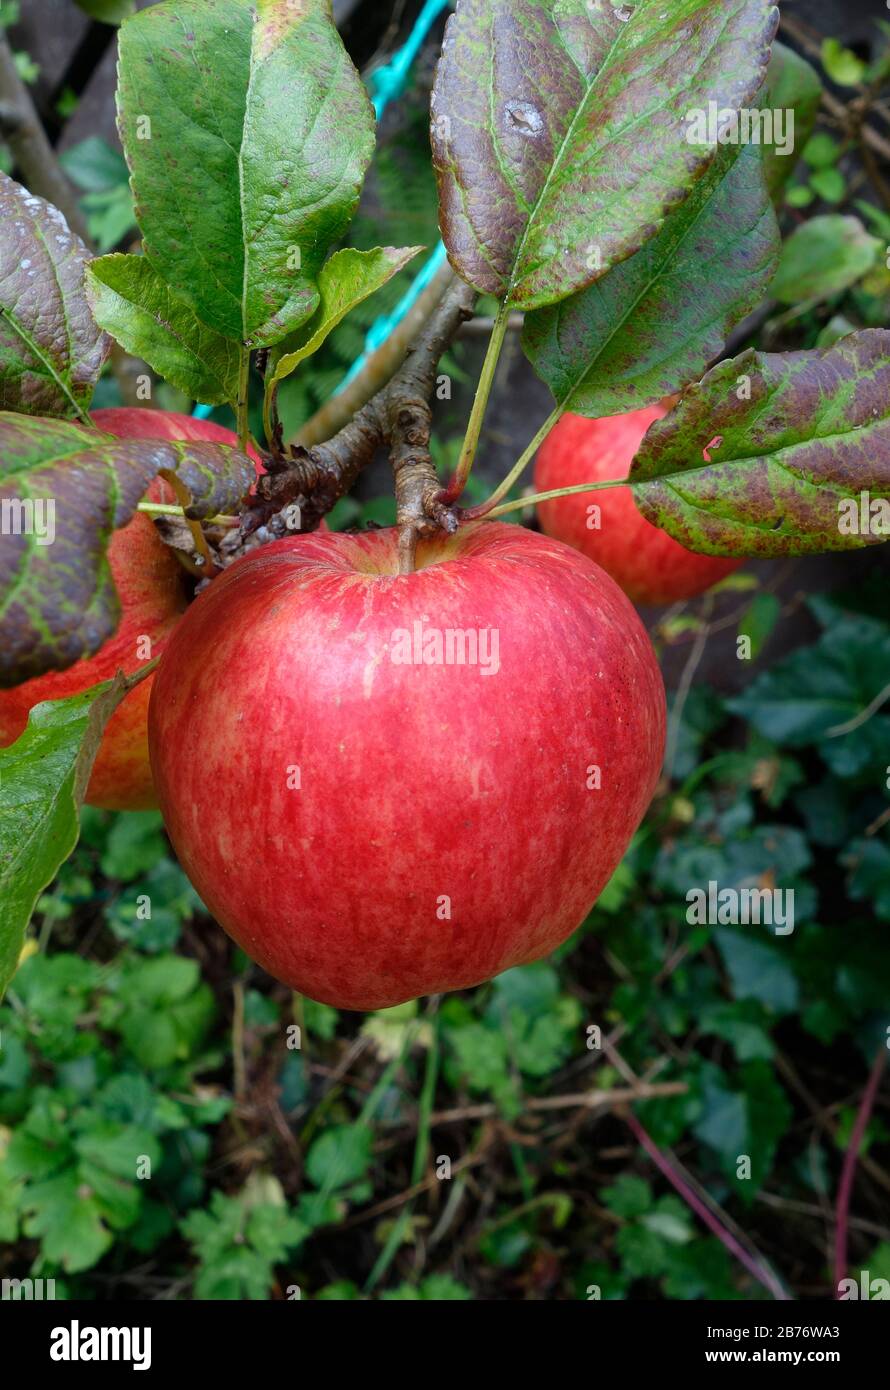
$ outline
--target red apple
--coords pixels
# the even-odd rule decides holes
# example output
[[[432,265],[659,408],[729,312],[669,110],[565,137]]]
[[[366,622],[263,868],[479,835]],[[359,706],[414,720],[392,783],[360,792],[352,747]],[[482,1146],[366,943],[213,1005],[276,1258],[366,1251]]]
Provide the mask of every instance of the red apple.
[[[574,550],[520,527],[488,522],[421,544],[415,573],[398,575],[396,531],[316,535],[273,543],[239,561],[199,596],[175,629],[155,679],[148,720],[152,766],[162,810],[180,861],[211,912],[244,950],[274,976],[316,1000],[347,1009],[378,1009],[425,994],[467,987],[549,953],[578,926],[617,866],[651,799],[661,765],[665,730],[665,691],[650,642],[631,604],[605,573]]]
[[[116,633],[91,657],[80,661],[66,670],[37,677],[16,688],[0,692],[0,747],[13,742],[23,731],[31,708],[40,701],[71,696],[115,675],[119,668],[132,675],[149,659],[139,638],[150,639],[151,657],[159,655],[189,600],[185,573],[170,548],[164,545],[148,515],[136,514],[126,526],[112,533],[108,550],[110,567],[121,602],[122,616]],[[137,810],[157,806],[148,758],[147,715],[152,675],[129,694],[109,721],[92,773],[85,798],[89,804],[109,809]],[[92,416],[99,428],[117,437],[209,441],[237,445],[236,435],[214,423],[183,415],[135,408],[97,410]],[[148,495],[174,500],[171,491],[158,479]]]
[[[576,494],[538,504],[538,516],[544,532],[576,548],[602,566],[636,604],[670,604],[699,595],[740,566],[745,561],[695,554],[646,520],[638,510],[628,487]],[[656,404],[627,414],[594,420],[571,414],[565,415],[548,436],[538,453],[534,479],[535,493],[589,482],[627,477],[634,457],[650,425],[668,412],[664,404]]]

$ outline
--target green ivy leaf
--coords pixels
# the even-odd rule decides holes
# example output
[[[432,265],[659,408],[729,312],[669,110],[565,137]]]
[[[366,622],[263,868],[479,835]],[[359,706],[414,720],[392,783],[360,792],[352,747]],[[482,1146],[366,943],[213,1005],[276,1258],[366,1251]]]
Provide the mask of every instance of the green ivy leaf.
[[[95,652],[116,629],[120,606],[105,551],[110,531],[128,522],[151,481],[159,472],[192,498],[188,515],[203,518],[238,505],[256,475],[249,458],[224,444],[136,439],[120,440],[70,422],[0,412],[0,496],[13,521],[0,536],[0,688],[13,686],[48,670],[62,669]]]
[[[597,279],[656,235],[666,214],[686,198],[716,153],[716,145],[691,143],[687,117],[693,111],[749,105],[762,84],[778,13],[768,0],[736,0],[716,8],[711,0],[640,0],[631,6],[589,4],[581,0],[461,0],[447,28],[433,96],[433,150],[439,185],[443,236],[454,268],[475,287],[524,310],[554,303]]]
[[[752,1201],[770,1174],[778,1142],[788,1129],[792,1116],[791,1106],[770,1065],[762,1060],[741,1066],[735,1085],[723,1071],[709,1063],[704,1065],[701,1090],[703,1111],[693,1127],[696,1136],[716,1153],[721,1169],[737,1194],[747,1202]],[[737,1177],[739,1159],[745,1156],[751,1159],[751,1175],[746,1179]]]
[[[686,391],[677,407],[649,429],[629,474],[637,504],[644,516],[692,550],[708,554],[773,556],[846,550],[882,542],[882,534],[850,534],[840,529],[839,504],[867,489],[875,499],[890,497],[890,332],[869,329],[849,335],[828,349],[776,355],[751,350],[719,365]]]
[[[0,370],[0,408],[36,415],[84,416],[112,341],[95,324],[82,286],[89,253],[58,210],[0,172]]]
[[[890,667],[890,631],[885,624],[859,615],[832,621],[817,643],[795,652],[754,679],[746,691],[728,701],[728,709],[750,722],[758,731],[776,743],[794,748],[816,745],[823,759],[837,776],[852,777],[887,765],[886,749],[890,746],[890,716],[878,707],[868,720],[861,717],[879,701],[887,683],[887,672]]]
[[[32,710],[25,731],[17,741],[0,752],[0,980],[0,997],[15,973],[27,926],[39,895],[75,847],[78,837],[78,813],[105,725],[126,693],[143,677],[118,677],[68,699],[41,703]]]
[[[236,403],[238,395],[240,354],[238,344],[204,325],[185,302],[177,297],[144,256],[117,254],[93,260],[87,268],[86,291],[96,321],[130,353],[145,360],[160,375],[191,398],[209,404]]]
[[[730,329],[758,304],[778,261],[780,240],[777,222],[765,188],[760,150],[750,146],[722,152],[686,201],[666,219],[660,232],[641,250],[579,294],[526,316],[522,344],[537,373],[545,380],[562,410],[596,418],[637,408],[674,392],[702,374],[722,349]]]
[[[769,1021],[765,1010],[755,999],[744,999],[739,996],[735,1002],[724,1001],[707,1006],[699,1012],[697,1022],[703,1035],[713,1035],[723,1039],[731,1044],[739,1061],[771,1060],[774,1054],[773,1045],[764,1025]]]
[[[756,1000],[777,1015],[792,1012],[797,1008],[799,996],[797,981],[787,952],[782,945],[751,928],[741,931],[721,927],[715,931],[714,936],[732,983],[734,997],[739,1000]]]
[[[386,247],[365,251],[346,247],[335,253],[322,268],[318,277],[319,305],[312,317],[296,333],[274,348],[270,362],[269,384],[275,384],[290,375],[300,363],[317,351],[329,335],[352,310],[385,284],[407,264],[423,248],[415,247],[401,249]]]
[[[870,905],[877,918],[883,921],[890,921],[890,845],[877,838],[855,841],[850,847],[849,859],[852,870],[849,888],[849,895],[853,901],[861,901]]]
[[[775,40],[760,105],[764,110],[794,112],[794,130],[793,151],[787,154],[778,154],[775,143],[763,147],[766,182],[771,197],[777,200],[793,173],[799,151],[806,158],[806,146],[815,124],[821,101],[822,83],[815,69],[795,51]]]
[[[356,208],[364,172],[373,150],[374,124],[369,99],[332,23],[330,0],[265,0],[258,6],[238,0],[169,0],[139,13],[125,23],[120,34],[119,120],[147,256],[158,272],[212,330],[253,347],[275,344],[306,321],[319,302],[317,279],[329,247],[342,236]]]
[[[771,288],[771,294],[783,304],[798,304],[810,299],[825,299],[855,285],[874,265],[882,243],[868,233],[858,218],[834,213],[812,218],[797,228],[785,243],[779,267]]]

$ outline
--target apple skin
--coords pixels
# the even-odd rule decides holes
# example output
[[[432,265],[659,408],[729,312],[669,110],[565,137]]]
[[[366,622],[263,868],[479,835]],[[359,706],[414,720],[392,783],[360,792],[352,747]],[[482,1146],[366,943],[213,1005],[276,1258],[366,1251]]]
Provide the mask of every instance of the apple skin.
[[[545,533],[580,550],[608,572],[634,603],[660,605],[683,601],[699,595],[742,565],[745,560],[695,554],[645,519],[637,508],[629,488],[616,488],[588,494],[576,494],[537,504],[538,519]],[[534,479],[535,493],[579,484],[628,476],[633,459],[649,427],[668,412],[664,404],[656,404],[627,414],[593,420],[572,414],[564,415],[542,445],[537,457]],[[600,507],[600,529],[588,528],[589,506]]]
[[[64,671],[48,673],[0,694],[0,746],[7,746],[23,733],[31,708],[41,701],[68,697],[114,676],[119,669],[133,675],[145,663],[136,656],[139,637],[150,637],[152,656],[158,656],[189,601],[185,573],[170,548],[164,545],[148,515],[136,514],[127,525],[111,534],[108,550],[110,567],[120,599],[122,616],[117,630],[92,657],[79,661]],[[117,810],[137,810],[157,807],[148,757],[147,718],[150,690],[154,676],[150,676],[126,696],[106,728],[87,788],[86,801],[93,806]],[[237,446],[237,436],[217,424],[184,415],[137,408],[111,408],[94,411],[92,418],[100,429],[119,438],[143,438],[221,442]],[[147,494],[155,500],[176,500],[169,486],[157,479]]]
[[[575,550],[515,525],[488,522],[465,527],[454,537],[420,542],[416,572],[398,575],[396,531],[316,534],[272,543],[237,562],[199,596],[174,631],[156,676],[149,710],[149,743],[159,801],[179,860],[212,914],[251,958],[293,989],[337,1008],[371,1011],[427,994],[473,986],[508,968],[546,956],[576,929],[612,874],[650,801],[661,767],[665,733],[665,691],[651,644],[631,604],[605,573]],[[419,620],[429,629],[498,630],[498,662],[478,665],[396,663],[398,631],[412,633]],[[588,789],[591,766],[601,767],[601,787]]]

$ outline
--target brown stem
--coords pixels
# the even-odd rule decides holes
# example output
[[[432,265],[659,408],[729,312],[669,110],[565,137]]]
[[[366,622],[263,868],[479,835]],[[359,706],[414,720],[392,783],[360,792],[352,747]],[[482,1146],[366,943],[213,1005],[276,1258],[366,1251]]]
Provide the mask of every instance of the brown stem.
[[[412,350],[405,364],[384,392],[384,406],[396,495],[400,574],[412,572],[418,538],[441,529],[453,534],[459,521],[454,509],[440,501],[441,487],[429,449],[432,415],[429,400],[434,389],[438,362],[461,326],[472,314],[476,293],[471,287],[455,279]]]
[[[389,443],[396,490],[401,572],[410,572],[418,537],[442,529],[452,534],[458,527],[457,513],[437,500],[441,487],[429,450],[431,412],[429,404],[440,358],[474,307],[476,292],[455,277],[400,370],[357,414],[324,444],[292,447],[283,459],[267,458],[268,474],[260,478],[240,531],[223,541],[224,563],[230,563],[252,545],[287,534],[294,529],[291,508],[299,507],[299,530],[310,532],[350,488],[381,445]],[[261,527],[265,532],[248,541]]]

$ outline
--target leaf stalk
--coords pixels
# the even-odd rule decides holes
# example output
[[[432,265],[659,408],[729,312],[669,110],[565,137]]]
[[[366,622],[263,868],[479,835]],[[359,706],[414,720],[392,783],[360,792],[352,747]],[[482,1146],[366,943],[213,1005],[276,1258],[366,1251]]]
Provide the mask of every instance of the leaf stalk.
[[[463,492],[470,474],[480,439],[482,427],[500,356],[509,326],[510,310],[505,301],[500,305],[494,324],[459,460],[454,475],[442,493],[439,500],[448,506],[456,501]]]

